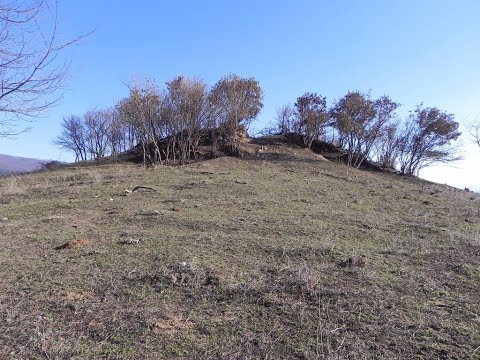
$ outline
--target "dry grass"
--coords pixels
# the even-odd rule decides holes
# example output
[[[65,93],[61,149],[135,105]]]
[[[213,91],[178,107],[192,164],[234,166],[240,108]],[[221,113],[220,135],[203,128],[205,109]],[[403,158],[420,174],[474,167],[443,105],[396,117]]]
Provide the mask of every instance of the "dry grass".
[[[24,193],[25,189],[20,180],[17,176],[8,176],[2,181],[0,190],[2,195],[2,198],[6,198],[9,196],[19,195]]]
[[[286,153],[277,152],[246,160],[223,158],[176,168],[161,167],[149,171],[129,164],[67,169],[0,180],[3,201],[0,205],[0,216],[9,219],[1,222],[0,331],[0,358],[23,359],[100,358],[123,359],[189,358],[222,359],[330,358],[335,359],[474,358],[479,356],[480,322],[478,307],[480,300],[480,201],[476,195],[417,180],[361,171],[317,159],[292,150]],[[58,251],[54,248],[79,239],[89,240],[83,246]],[[125,197],[125,190],[140,185],[153,188],[157,191],[139,191]],[[348,258],[365,260],[363,266],[348,265]]]

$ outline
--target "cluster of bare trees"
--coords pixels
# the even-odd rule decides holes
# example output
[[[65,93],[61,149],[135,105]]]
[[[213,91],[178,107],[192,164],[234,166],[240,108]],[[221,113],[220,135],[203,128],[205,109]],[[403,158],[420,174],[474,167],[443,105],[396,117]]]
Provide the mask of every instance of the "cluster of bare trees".
[[[241,78],[235,75],[230,75],[223,78],[210,88],[202,79],[179,76],[168,82],[161,89],[153,80],[135,81],[129,85],[129,95],[109,109],[88,111],[81,117],[75,115],[64,118],[62,125],[63,131],[56,141],[58,145],[73,152],[77,160],[97,159],[137,147],[142,149],[144,164],[185,163],[197,157],[197,149],[202,140],[208,140],[214,152],[220,147],[227,148],[231,154],[238,154],[239,142],[237,134],[239,127],[246,128],[262,109],[263,92],[254,78]],[[374,161],[385,167],[398,168],[402,174],[415,175],[423,168],[433,163],[446,162],[457,160],[456,151],[452,144],[460,135],[454,116],[438,109],[419,106],[405,119],[400,120],[396,113],[400,105],[384,95],[374,100],[370,94],[352,90],[328,108],[326,98],[316,93],[306,93],[298,98],[293,107],[288,105],[279,109],[277,116],[277,130],[281,133],[294,133],[302,135],[305,146],[310,147],[316,140],[327,140],[346,151],[346,160],[349,165],[359,168],[365,160]],[[478,142],[478,127],[472,127],[473,134]]]
[[[220,146],[227,146],[232,153],[238,152],[237,132],[239,127],[246,128],[262,109],[263,94],[258,81],[252,78],[242,78],[235,75],[229,75],[221,79],[210,89],[201,78],[187,78],[180,76],[166,83],[164,88],[160,88],[153,80],[135,81],[129,85],[129,96],[123,99],[110,109],[89,111],[81,118],[74,116],[66,117],[62,124],[63,131],[56,141],[58,145],[75,153],[76,160],[97,159],[106,155],[120,152],[137,146],[142,149],[144,164],[185,163],[197,156],[197,148],[202,138],[209,137],[214,150]]]
[[[62,133],[54,142],[63,148],[73,152],[75,155],[75,161],[93,159],[99,159],[107,155],[114,154],[126,150],[133,142],[128,138],[128,133],[124,133],[123,125],[118,121],[118,113],[113,109],[107,109],[103,110],[91,110],[86,112],[82,117],[73,115],[64,118],[62,124]]]
[[[404,120],[399,119],[396,112],[400,105],[385,95],[375,100],[367,93],[352,91],[337,101],[328,109],[326,98],[314,93],[307,93],[298,98],[293,107],[288,105],[280,108],[277,113],[277,130],[281,133],[297,133],[302,135],[306,146],[311,147],[314,140],[325,140],[327,129],[331,135],[329,141],[346,150],[347,163],[358,168],[367,159],[380,163],[383,167],[398,167],[402,174],[415,175],[423,168],[433,163],[457,160],[455,148],[450,144],[460,136],[454,116],[436,108],[426,108],[419,106]]]

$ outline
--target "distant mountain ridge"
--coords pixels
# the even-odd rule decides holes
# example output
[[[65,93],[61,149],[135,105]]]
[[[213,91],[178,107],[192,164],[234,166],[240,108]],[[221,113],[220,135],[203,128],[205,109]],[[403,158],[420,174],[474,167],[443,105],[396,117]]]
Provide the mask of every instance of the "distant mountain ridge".
[[[46,161],[30,158],[19,157],[1,154],[0,155],[0,176],[3,175],[14,172],[27,172],[39,169]]]

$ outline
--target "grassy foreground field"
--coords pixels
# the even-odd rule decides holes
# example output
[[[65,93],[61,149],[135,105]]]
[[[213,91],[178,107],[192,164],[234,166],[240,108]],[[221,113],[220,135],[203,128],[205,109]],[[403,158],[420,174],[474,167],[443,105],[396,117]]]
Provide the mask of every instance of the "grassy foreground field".
[[[178,167],[159,167],[149,171],[133,165],[112,165],[74,168],[0,179],[0,278],[0,359],[157,359],[170,358],[203,359],[480,359],[480,200],[478,195],[396,175],[360,171],[298,151],[264,160],[224,158]],[[125,197],[125,189],[133,190],[134,186],[146,186],[156,190],[140,189]],[[75,241],[70,248],[57,248],[68,242]]]

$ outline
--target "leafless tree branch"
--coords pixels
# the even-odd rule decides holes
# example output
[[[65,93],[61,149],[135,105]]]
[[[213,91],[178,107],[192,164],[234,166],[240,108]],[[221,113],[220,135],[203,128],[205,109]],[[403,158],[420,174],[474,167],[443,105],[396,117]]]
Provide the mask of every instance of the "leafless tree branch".
[[[0,3],[0,137],[10,136],[29,129],[18,129],[22,120],[31,120],[41,115],[48,109],[57,104],[62,98],[64,94],[60,91],[68,77],[70,62],[59,59],[59,53],[65,48],[79,41],[89,34],[79,36],[62,43],[58,42],[58,1],[40,0],[23,1],[15,0]]]

